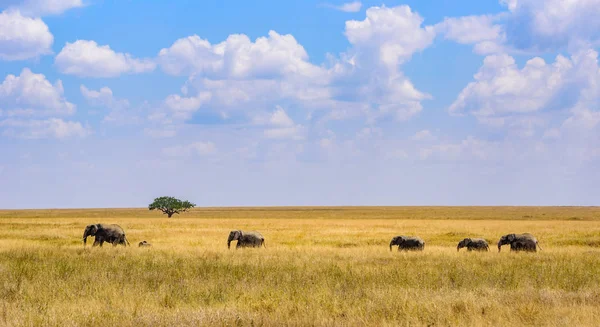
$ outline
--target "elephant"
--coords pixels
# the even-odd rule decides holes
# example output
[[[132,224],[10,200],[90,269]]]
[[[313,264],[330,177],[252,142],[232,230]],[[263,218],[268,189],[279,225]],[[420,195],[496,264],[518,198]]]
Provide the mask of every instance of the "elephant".
[[[458,243],[457,247],[457,251],[458,251],[462,248],[466,247],[468,251],[489,251],[489,246],[486,240],[479,238],[466,238],[464,239]]]
[[[498,252],[502,251],[501,250],[501,246],[506,244],[510,244],[511,251],[523,251],[536,252],[538,247],[542,250],[541,246],[539,245],[538,241],[532,234],[528,233],[524,233],[522,234],[508,234],[501,237],[498,243]]]
[[[402,236],[395,236],[391,241],[389,247],[392,252],[392,246],[397,245],[398,247],[398,251],[405,250],[405,251],[410,250],[416,250],[421,251],[424,249],[425,243],[422,239],[418,237]]]
[[[114,224],[94,224],[86,226],[83,236],[84,247],[86,246],[87,236],[94,236],[95,240],[93,246],[99,245],[101,248],[104,242],[112,243],[114,247],[120,244],[121,245],[126,246],[131,244],[129,242],[126,238],[125,233],[122,228],[118,225]]]
[[[151,244],[144,240],[145,241],[139,242],[138,247],[150,247],[153,245]]]
[[[228,249],[230,248],[230,243],[235,240],[237,240],[236,249],[242,247],[259,247],[263,246],[266,248],[264,244],[264,238],[259,232],[253,231],[248,231],[248,232],[240,230],[234,230],[230,232],[227,243]]]

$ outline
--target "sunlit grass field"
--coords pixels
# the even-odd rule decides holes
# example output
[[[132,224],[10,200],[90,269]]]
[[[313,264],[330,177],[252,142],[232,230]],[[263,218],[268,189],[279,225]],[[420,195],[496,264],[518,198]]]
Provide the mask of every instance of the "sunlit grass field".
[[[43,210],[0,211],[0,326],[414,326],[489,326],[512,325],[551,326],[600,326],[600,207],[381,207],[275,208],[200,208],[172,218],[142,209]],[[83,247],[81,238],[86,225],[92,223],[117,223],[123,227],[132,247],[106,245],[101,248]],[[507,246],[499,254],[495,243],[503,234],[529,232],[537,237],[543,250],[536,253],[510,253]],[[264,235],[266,248],[256,249],[227,250],[227,237],[231,229],[258,230]],[[417,235],[426,242],[424,252],[406,253],[389,250],[389,242],[394,235]],[[487,253],[456,252],[456,244],[465,237],[482,237],[488,240],[491,251]],[[138,248],[137,243],[143,240],[153,243],[151,248]]]

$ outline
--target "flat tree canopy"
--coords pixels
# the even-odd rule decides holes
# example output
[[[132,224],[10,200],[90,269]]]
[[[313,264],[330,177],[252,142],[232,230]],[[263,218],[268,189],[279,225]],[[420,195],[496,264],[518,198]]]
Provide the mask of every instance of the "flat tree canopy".
[[[196,206],[195,204],[188,201],[183,201],[172,197],[162,196],[164,197],[159,197],[155,199],[149,206],[149,210],[159,210],[168,215],[168,218],[171,218],[173,214],[179,214],[180,212],[184,212]]]

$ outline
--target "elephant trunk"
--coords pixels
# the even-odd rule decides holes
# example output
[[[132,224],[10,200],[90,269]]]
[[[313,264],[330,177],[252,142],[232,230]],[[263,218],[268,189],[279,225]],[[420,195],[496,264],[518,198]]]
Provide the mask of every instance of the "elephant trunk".
[[[500,243],[498,243],[498,252],[502,251],[501,250],[501,248],[502,244]]]
[[[391,252],[392,250],[392,246],[394,245],[393,242],[394,244],[393,240],[392,242],[390,242],[389,248]]]
[[[228,239],[227,246],[229,250],[230,248],[231,239]]]
[[[88,235],[87,230],[86,232],[84,232],[83,238],[84,248],[86,245]]]
[[[461,248],[459,244],[457,247],[457,252],[459,252],[460,248]]]

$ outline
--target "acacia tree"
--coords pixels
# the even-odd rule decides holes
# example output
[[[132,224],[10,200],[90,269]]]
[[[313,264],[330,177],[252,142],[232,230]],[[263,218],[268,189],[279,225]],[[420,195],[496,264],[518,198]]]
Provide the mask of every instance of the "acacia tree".
[[[163,214],[167,214],[169,219],[174,214],[179,214],[180,212],[184,212],[196,206],[195,204],[188,201],[183,201],[172,197],[162,196],[164,197],[159,197],[155,199],[149,206],[149,210],[158,210],[163,212]]]

